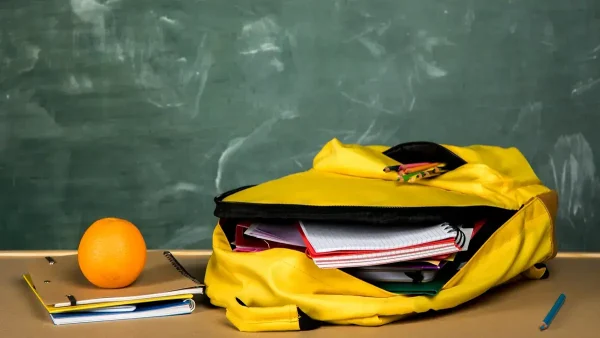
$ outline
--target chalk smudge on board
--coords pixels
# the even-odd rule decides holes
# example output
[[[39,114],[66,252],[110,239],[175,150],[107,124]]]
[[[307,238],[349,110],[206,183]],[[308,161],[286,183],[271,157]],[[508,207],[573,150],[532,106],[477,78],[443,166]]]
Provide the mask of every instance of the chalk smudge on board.
[[[195,244],[202,241],[209,240],[212,236],[213,230],[215,224],[188,224],[176,230],[175,232],[169,240],[159,246],[159,247],[169,249],[179,249],[186,248],[191,245]]]
[[[593,88],[600,83],[600,78],[592,79],[594,78],[589,78],[588,80],[584,81],[580,81],[575,84],[571,92],[571,96],[576,96],[581,95],[589,91]]]
[[[235,138],[229,141],[226,148],[219,157],[218,162],[217,173],[215,179],[215,186],[217,193],[222,193],[222,188],[221,188],[224,170],[230,158],[242,148],[245,147],[251,147],[263,142],[275,124],[282,120],[287,120],[296,118],[298,116],[296,111],[290,110],[285,110],[280,112],[277,116],[269,118],[256,128],[252,132],[246,136]]]
[[[197,83],[198,88],[196,93],[194,109],[192,113],[193,118],[197,116],[200,110],[200,105],[201,99],[205,89],[207,80],[209,75],[209,72],[212,67],[214,62],[212,52],[209,50],[205,52],[206,47],[205,44],[207,35],[205,34],[202,39],[198,47],[197,52],[197,57],[194,63],[193,67],[195,70],[195,79]]]
[[[347,92],[341,91],[340,94],[347,99],[352,102],[363,106],[369,109],[380,112],[392,115],[396,114],[395,112],[384,107],[383,107],[378,94],[374,94],[370,95],[368,102],[351,96]]]
[[[105,15],[106,13],[110,12],[110,7],[104,4],[102,4],[94,0],[70,0],[72,11],[80,20],[91,25],[92,25],[94,34],[99,40],[101,50],[104,50],[106,42]]]
[[[358,40],[370,53],[372,56],[378,58],[383,56],[386,52],[385,47],[380,44],[377,42],[366,37],[359,37]]]
[[[247,23],[243,26],[239,36],[240,49],[239,54],[247,58],[246,62],[251,62],[246,66],[253,72],[257,72],[264,75],[269,73],[271,68],[280,74],[285,68],[285,64],[281,56],[283,52],[283,41],[293,39],[293,36],[288,32],[283,30],[272,17],[266,16],[252,22]]]
[[[595,215],[592,209],[586,210],[585,202],[590,200],[594,197],[597,186],[593,151],[590,145],[581,132],[576,134],[566,135],[559,137],[554,146],[549,159],[549,165],[551,169],[554,187],[557,190],[560,197],[558,217],[565,219],[572,228],[576,228],[580,224],[584,225]]]
[[[157,204],[161,201],[167,198],[177,197],[181,197],[186,194],[191,193],[198,193],[201,189],[201,187],[193,183],[189,182],[178,182],[162,189],[151,195],[144,203],[145,206],[149,207]]]
[[[541,113],[543,109],[543,102],[528,102],[525,106],[521,107],[516,123],[512,126],[512,133],[521,130],[529,133],[533,132],[539,134],[541,126]]]

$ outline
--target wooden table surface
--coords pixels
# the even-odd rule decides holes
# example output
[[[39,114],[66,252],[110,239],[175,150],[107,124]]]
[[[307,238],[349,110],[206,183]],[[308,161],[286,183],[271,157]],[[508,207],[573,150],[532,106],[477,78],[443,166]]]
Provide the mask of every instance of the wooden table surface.
[[[306,332],[262,333],[243,333],[236,330],[225,318],[224,310],[203,305],[200,298],[194,314],[182,316],[124,321],[54,326],[45,310],[30,291],[21,276],[24,272],[26,260],[30,258],[0,253],[0,337],[88,338],[105,337],[117,338],[126,337],[162,337],[315,337],[331,338],[340,337],[459,337],[463,338],[504,337],[600,337],[600,330],[597,325],[600,321],[600,257],[596,255],[560,255],[549,264],[550,276],[547,280],[519,282],[498,288],[469,303],[452,310],[374,328],[350,326],[329,326]],[[548,330],[540,332],[538,326],[560,293],[565,293],[567,297],[565,304]],[[184,254],[176,254],[193,275],[201,275],[207,260],[207,255]]]

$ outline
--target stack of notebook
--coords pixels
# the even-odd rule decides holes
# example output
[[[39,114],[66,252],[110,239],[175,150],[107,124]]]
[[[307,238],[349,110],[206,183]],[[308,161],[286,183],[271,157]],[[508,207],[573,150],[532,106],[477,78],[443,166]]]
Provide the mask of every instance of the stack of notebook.
[[[378,286],[391,292],[412,295],[435,295],[449,278],[449,274],[439,274],[446,264],[454,260],[456,254],[462,251],[467,251],[471,240],[483,225],[483,221],[467,226],[444,223],[426,226],[390,225],[381,226],[304,221],[285,223],[251,223],[238,224],[233,244],[237,252],[256,252],[276,248],[283,248],[297,250],[305,253],[320,268],[338,268],[358,278]]]
[[[300,222],[300,233],[307,247],[307,253],[313,260],[317,266],[324,268],[343,268],[379,265],[449,255],[467,249],[472,229],[461,229],[446,223],[423,227],[419,226],[401,226],[403,227],[346,225],[309,222]]]
[[[79,269],[76,255],[39,258],[32,261],[23,277],[33,292],[49,314],[52,321],[57,325],[170,316],[193,313],[195,306],[194,295],[203,294],[204,285],[190,274],[169,251],[164,252],[149,252],[145,269],[136,281],[129,287],[118,289],[103,289],[95,287],[87,281]]]

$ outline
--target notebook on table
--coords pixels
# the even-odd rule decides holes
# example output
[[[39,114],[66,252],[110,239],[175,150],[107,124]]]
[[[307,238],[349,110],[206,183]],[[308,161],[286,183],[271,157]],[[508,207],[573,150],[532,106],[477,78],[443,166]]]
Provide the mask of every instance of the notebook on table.
[[[189,314],[193,312],[195,308],[195,303],[193,299],[179,299],[175,300],[158,301],[142,303],[135,305],[120,306],[105,308],[94,309],[86,311],[78,311],[58,313],[51,314],[50,317],[55,325],[60,325],[86,323],[146,318],[171,316]]]
[[[190,313],[194,308],[193,297],[204,293],[204,285],[187,271],[170,252],[156,252],[152,251],[147,254],[146,265],[137,280],[130,286],[118,289],[102,289],[91,284],[83,275],[78,266],[77,255],[72,255],[40,258],[32,260],[27,267],[27,273],[22,276],[32,291],[48,312],[52,318],[60,318],[64,321],[67,316],[80,316],[85,312],[97,314],[105,314],[110,313],[120,319],[127,319],[125,313],[130,317],[135,310],[138,317],[144,308],[144,316],[162,316],[172,310],[171,305],[176,307],[181,313]],[[154,308],[149,313],[148,306],[161,305]],[[96,315],[97,320],[102,316]]]

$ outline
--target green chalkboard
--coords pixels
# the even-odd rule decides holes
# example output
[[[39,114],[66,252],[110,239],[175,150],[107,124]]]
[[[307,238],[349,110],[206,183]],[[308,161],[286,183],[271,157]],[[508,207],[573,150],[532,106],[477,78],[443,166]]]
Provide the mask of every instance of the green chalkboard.
[[[600,250],[600,216],[596,216],[600,193],[598,182],[600,106],[600,2],[577,0],[498,1],[326,0],[204,0],[58,0],[30,1],[2,0],[0,8],[0,249],[74,249],[84,229],[97,218],[111,216],[127,218],[139,226],[151,248],[208,248],[215,223],[213,197],[229,188],[258,183],[310,167],[316,151],[334,136],[346,143],[394,145],[405,141],[424,140],[460,145],[483,144],[519,147],[543,181],[560,192],[558,233],[561,250]]]

